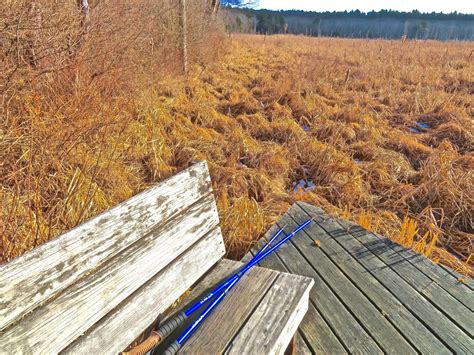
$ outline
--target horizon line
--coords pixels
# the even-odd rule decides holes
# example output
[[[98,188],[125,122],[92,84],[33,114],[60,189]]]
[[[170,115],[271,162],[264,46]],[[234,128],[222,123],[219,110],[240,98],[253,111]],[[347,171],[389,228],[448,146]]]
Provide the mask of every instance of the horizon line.
[[[262,10],[279,12],[280,11],[298,11],[310,13],[334,13],[353,12],[358,11],[361,13],[367,14],[371,12],[393,11],[396,12],[409,14],[415,12],[415,11],[421,14],[431,14],[454,15],[452,14],[461,15],[474,15],[474,12],[468,13],[464,12],[460,12],[456,10],[455,11],[447,12],[440,11],[424,12],[417,9],[414,9],[410,11],[399,10],[393,9],[383,9],[377,10],[373,9],[369,11],[365,11],[357,9],[333,10],[326,10],[322,11],[312,10],[307,10],[294,8],[290,9],[271,9],[267,8],[245,7],[242,8],[230,6],[225,6],[230,8],[243,10],[258,11]]]

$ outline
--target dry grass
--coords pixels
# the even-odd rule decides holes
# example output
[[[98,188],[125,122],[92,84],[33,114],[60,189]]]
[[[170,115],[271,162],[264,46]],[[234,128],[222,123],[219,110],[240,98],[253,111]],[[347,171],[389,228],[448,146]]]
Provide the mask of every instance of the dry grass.
[[[2,145],[0,229],[3,242],[3,261],[14,257],[185,167],[194,159],[208,159],[224,232],[231,256],[238,257],[296,200],[304,200],[322,207],[332,214],[345,217],[472,276],[472,223],[474,178],[472,80],[473,64],[468,43],[376,41],[293,37],[235,36],[231,41],[226,56],[212,65],[194,64],[186,80],[166,78],[126,100],[123,94],[106,103],[97,99],[95,115],[88,114],[78,121],[52,114],[32,100],[22,113],[29,116],[26,127],[19,124],[2,128],[0,141]],[[314,183],[314,187],[293,192],[294,183],[302,179]],[[417,121],[431,125],[416,132],[410,131]]]

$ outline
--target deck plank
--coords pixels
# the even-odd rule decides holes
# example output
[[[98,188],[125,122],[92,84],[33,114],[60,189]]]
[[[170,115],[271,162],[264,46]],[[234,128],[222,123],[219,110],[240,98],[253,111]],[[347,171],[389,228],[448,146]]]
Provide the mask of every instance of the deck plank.
[[[310,298],[317,308],[347,349],[351,352],[376,353],[383,352],[366,331],[356,320],[351,313],[328,286],[324,280],[317,274],[312,265],[305,260],[294,246],[290,243],[286,243],[277,252],[278,257],[288,266],[292,273],[313,278],[315,281],[315,286],[310,293]]]
[[[463,285],[471,290],[474,290],[474,279],[468,278],[456,271],[444,265],[438,265],[443,269],[453,278],[452,282],[454,282],[459,286]],[[463,282],[458,280],[463,279]]]
[[[227,348],[225,353],[236,355],[245,354],[283,354],[295,333],[308,308],[309,292],[314,283],[312,279],[284,273],[280,273],[271,288],[263,298],[258,306]],[[202,350],[208,351],[208,347],[203,347]],[[280,329],[275,332],[275,328]]]
[[[472,289],[469,288],[468,283],[472,280],[468,277],[457,276],[458,278],[453,277],[442,265],[437,265],[427,258],[419,254],[412,250],[407,249],[400,245],[378,235],[374,233],[379,239],[383,239],[391,248],[416,268],[432,280],[444,290],[468,308],[470,312],[474,312],[474,299]],[[467,283],[460,282],[458,279],[462,277]]]
[[[300,326],[301,333],[307,341],[311,351],[315,353],[347,354],[346,350],[338,339],[334,332],[323,318],[316,308],[314,302],[310,299],[308,310]],[[261,266],[283,272],[293,272],[293,270],[289,268],[278,258],[276,254],[272,254],[260,263]],[[262,240],[253,248],[251,252],[246,255],[244,259],[248,261],[272,234],[276,232],[278,229],[277,225],[273,225]]]
[[[329,234],[316,224],[313,224],[307,231],[314,240],[320,240],[320,247],[327,255],[360,289],[374,304],[412,345],[421,352],[426,353],[451,353],[431,332],[427,327],[426,327],[376,279],[366,271],[364,267],[334,240]],[[306,212],[310,218],[318,215],[318,211],[309,205],[301,205],[299,204],[294,207]],[[298,223],[302,223],[307,217],[302,216],[294,220]]]
[[[358,322],[385,352],[389,352],[395,349],[403,353],[415,353],[415,351],[405,339],[370,301],[338,268],[325,254],[322,249],[316,247],[314,240],[308,235],[311,227],[309,227],[291,241],[299,251],[314,268],[317,273],[327,283],[334,293],[351,312]],[[289,214],[285,214],[278,223],[286,225],[285,232],[290,233],[298,226],[293,219],[306,221],[308,217],[304,212],[293,209]]]
[[[451,321],[447,318],[432,304],[412,287],[375,254],[359,241],[352,234],[332,220],[326,220],[317,223],[327,232],[334,237],[337,242],[360,262],[366,269],[371,274],[389,290],[395,297],[415,314],[417,318],[421,319],[427,327],[429,327],[444,344],[453,351],[461,353],[470,353],[474,347],[473,340]],[[373,237],[375,241],[378,238]]]
[[[433,263],[427,259],[388,240],[383,249],[380,241],[386,239],[363,230],[359,225],[351,234],[347,227],[357,225],[329,217],[322,209],[298,201],[266,235],[266,239],[282,225],[287,224],[287,232],[310,217],[314,217],[316,222],[263,262],[262,266],[313,277],[317,284],[310,295],[311,304],[299,330],[302,337],[313,353],[340,353],[361,349],[347,348],[355,340],[345,337],[348,327],[343,325],[344,333],[332,317],[346,306],[351,315],[344,321],[359,324],[363,321],[364,327],[386,352],[406,353],[397,343],[383,338],[397,332],[403,341],[418,352],[444,354],[455,352],[464,353],[473,353],[471,307],[473,300],[469,278],[464,285],[457,281],[458,274]],[[366,301],[361,301],[363,295],[387,322],[375,318],[379,326],[391,330],[385,334],[385,329],[379,330],[367,324],[374,320],[361,312],[360,304],[370,310]],[[342,302],[338,308],[332,307],[333,303],[318,302],[317,297],[327,299],[331,293]],[[329,334],[335,338],[334,345],[323,344]],[[340,341],[341,348],[337,351],[328,350]],[[260,241],[251,251],[254,255],[264,241]],[[326,330],[325,334],[314,330],[319,327]],[[320,247],[313,246],[315,240],[319,240]],[[244,259],[248,260],[251,256],[250,252]],[[288,224],[290,218],[294,223]],[[348,281],[355,287],[349,286]]]
[[[312,352],[317,353],[344,354],[348,353],[326,321],[321,315],[317,309],[313,301],[310,299],[308,310],[300,325],[300,329],[308,343]],[[291,272],[274,254],[262,262],[260,265],[267,268],[285,272]]]
[[[408,262],[399,254],[394,251],[388,244],[386,239],[374,239],[374,235],[370,232],[362,229],[362,231],[353,233],[356,238],[373,253],[379,257],[379,258],[417,291],[433,303],[438,309],[442,313],[459,327],[472,336],[474,327],[474,318],[471,311],[463,304],[447,292],[434,281]]]
[[[392,249],[394,253],[390,253],[391,264],[402,267],[411,274],[416,273],[416,271],[423,273],[419,277],[429,283],[426,278],[428,278],[436,283],[442,290],[438,293],[443,294],[447,293],[459,301],[471,311],[474,311],[474,299],[472,291],[467,284],[460,282],[449,273],[447,269],[435,264],[427,258],[388,239],[378,235],[375,233],[371,234],[379,239],[381,244]],[[351,229],[356,232],[362,228],[358,225],[338,218],[337,223],[347,229]],[[470,280],[468,277],[464,280]]]
[[[309,347],[304,339],[301,334],[301,331],[298,331],[295,335],[293,341],[293,353],[291,354],[300,355],[311,355],[312,353]]]

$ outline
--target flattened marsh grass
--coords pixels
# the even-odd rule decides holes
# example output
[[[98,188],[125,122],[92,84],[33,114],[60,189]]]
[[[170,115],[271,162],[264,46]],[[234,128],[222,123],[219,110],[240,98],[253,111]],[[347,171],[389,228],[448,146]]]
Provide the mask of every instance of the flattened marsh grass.
[[[3,129],[1,143],[6,146],[1,184],[0,229],[3,240],[3,261],[16,256],[132,195],[188,166],[192,160],[205,159],[209,162],[223,230],[230,256],[238,258],[297,199],[318,205],[335,216],[342,216],[464,273],[472,275],[473,206],[474,166],[472,114],[473,110],[470,86],[458,83],[472,83],[473,61],[469,58],[470,44],[456,43],[308,38],[285,36],[234,36],[224,58],[210,65],[193,66],[187,80],[167,79],[154,88],[148,88],[129,100],[118,99],[102,113],[71,125],[62,118],[56,118],[44,125],[43,117],[53,117],[45,111],[28,112],[35,118],[27,130]],[[314,182],[314,188],[294,191],[294,183],[302,180]],[[419,120],[430,126],[419,133],[410,130]],[[65,149],[62,142],[68,134],[78,138]],[[107,112],[113,112],[111,120],[104,120]],[[29,175],[21,175],[34,166]]]

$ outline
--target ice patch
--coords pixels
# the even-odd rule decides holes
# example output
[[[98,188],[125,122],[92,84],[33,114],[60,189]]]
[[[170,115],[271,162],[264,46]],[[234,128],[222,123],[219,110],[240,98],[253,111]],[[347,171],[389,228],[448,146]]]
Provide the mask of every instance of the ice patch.
[[[431,127],[428,123],[417,121],[416,120],[416,125],[418,128],[425,129],[430,129]]]
[[[316,186],[312,180],[309,180],[301,179],[297,182],[293,182],[292,184],[293,186],[293,191],[296,192],[301,189],[306,190],[304,191],[309,191],[313,190]]]

